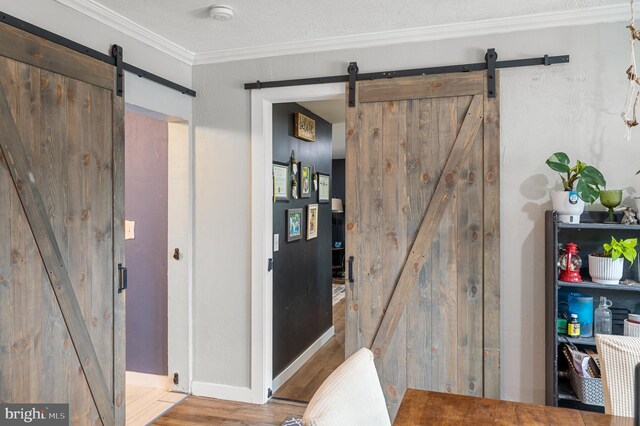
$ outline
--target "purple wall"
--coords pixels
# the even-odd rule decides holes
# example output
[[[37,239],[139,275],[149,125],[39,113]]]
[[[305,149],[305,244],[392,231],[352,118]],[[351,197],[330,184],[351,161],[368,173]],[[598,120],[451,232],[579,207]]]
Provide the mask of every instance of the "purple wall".
[[[167,247],[168,181],[168,123],[127,111],[125,120],[125,219],[135,221],[135,239],[126,241],[125,245],[128,274],[128,286],[126,297],[126,370],[167,376],[167,267],[168,251]]]

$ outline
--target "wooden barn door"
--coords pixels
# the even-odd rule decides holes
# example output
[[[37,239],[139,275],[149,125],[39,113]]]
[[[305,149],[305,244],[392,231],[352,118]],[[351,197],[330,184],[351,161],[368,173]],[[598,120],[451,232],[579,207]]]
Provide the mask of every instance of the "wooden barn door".
[[[70,403],[70,424],[86,425],[93,424],[124,425],[124,292],[118,294],[119,274],[118,266],[123,260],[123,98],[115,95],[115,68],[111,66],[5,25],[0,27],[0,403]]]
[[[487,397],[499,398],[499,290],[499,99],[486,97],[486,74],[479,72],[357,82],[356,107],[347,109],[346,173],[346,257],[352,260],[353,282],[347,284],[346,356],[362,347],[372,347],[390,414],[394,417],[407,387]]]

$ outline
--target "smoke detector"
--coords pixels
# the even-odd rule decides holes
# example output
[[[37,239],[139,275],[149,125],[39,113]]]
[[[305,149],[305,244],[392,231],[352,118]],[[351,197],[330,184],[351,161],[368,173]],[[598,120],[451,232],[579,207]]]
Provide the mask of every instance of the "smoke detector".
[[[234,10],[230,6],[222,5],[213,5],[210,9],[210,18],[220,21],[226,21],[231,20],[234,16]]]

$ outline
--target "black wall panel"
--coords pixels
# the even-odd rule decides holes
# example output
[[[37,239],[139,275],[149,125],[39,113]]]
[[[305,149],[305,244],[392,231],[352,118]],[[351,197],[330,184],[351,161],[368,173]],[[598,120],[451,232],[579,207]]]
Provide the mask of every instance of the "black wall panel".
[[[273,203],[273,233],[279,235],[279,251],[273,253],[274,262],[273,279],[273,377],[277,376],[327,330],[332,326],[331,246],[332,242],[332,224],[330,204],[319,204],[318,238],[306,241],[307,204],[318,203],[318,192],[313,191],[310,198],[291,199],[287,202]],[[306,164],[315,165],[316,172],[331,174],[332,157],[331,146],[332,128],[331,124],[295,103],[273,104],[273,161],[288,162],[292,151],[295,150],[296,159]],[[294,112],[300,112],[316,121],[316,141],[311,143],[293,137]],[[303,208],[302,240],[287,242],[286,213],[289,208]]]

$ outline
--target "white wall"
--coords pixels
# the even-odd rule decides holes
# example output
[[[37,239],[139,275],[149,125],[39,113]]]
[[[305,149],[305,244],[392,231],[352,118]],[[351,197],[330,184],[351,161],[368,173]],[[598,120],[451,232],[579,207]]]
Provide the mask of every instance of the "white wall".
[[[250,125],[250,93],[242,88],[244,82],[344,74],[349,61],[358,61],[361,72],[476,62],[482,62],[486,48],[495,47],[501,59],[570,54],[571,64],[502,70],[501,127],[502,313],[502,394],[507,399],[544,402],[544,257],[543,212],[550,207],[548,189],[558,186],[558,180],[543,163],[548,154],[565,149],[571,156],[601,167],[612,188],[629,188],[640,183],[633,173],[640,168],[640,128],[630,144],[623,139],[624,128],[619,114],[624,102],[628,31],[621,23],[508,34],[376,48],[335,51],[193,67],[193,83],[199,94],[194,106],[196,176],[194,319],[194,380],[239,387],[250,385]]]

